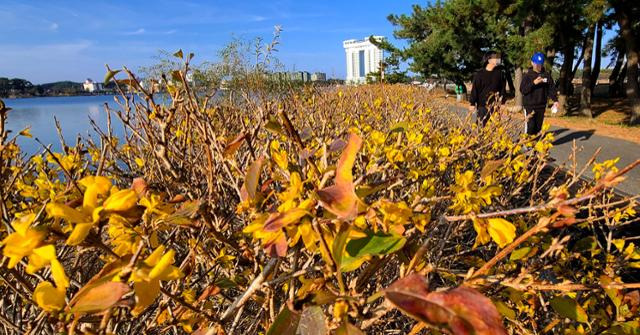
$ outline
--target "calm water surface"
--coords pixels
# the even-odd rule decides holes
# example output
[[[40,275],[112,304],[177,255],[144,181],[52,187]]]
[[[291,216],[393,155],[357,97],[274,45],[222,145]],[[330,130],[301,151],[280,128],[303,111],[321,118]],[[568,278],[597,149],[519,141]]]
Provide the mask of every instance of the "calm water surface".
[[[7,128],[15,134],[27,127],[31,127],[32,138],[19,138],[18,143],[26,154],[32,154],[42,150],[42,146],[34,139],[37,138],[45,144],[52,144],[52,151],[61,151],[60,142],[56,131],[54,117],[60,122],[63,135],[68,145],[74,145],[78,134],[84,137],[92,137],[95,141],[99,138],[89,122],[92,118],[102,129],[106,129],[107,119],[104,103],[108,103],[111,109],[119,107],[114,101],[114,97],[110,95],[100,96],[47,97],[9,99],[3,99],[6,105],[13,109],[9,112]],[[114,132],[116,136],[122,134],[122,128],[116,117],[112,115]]]

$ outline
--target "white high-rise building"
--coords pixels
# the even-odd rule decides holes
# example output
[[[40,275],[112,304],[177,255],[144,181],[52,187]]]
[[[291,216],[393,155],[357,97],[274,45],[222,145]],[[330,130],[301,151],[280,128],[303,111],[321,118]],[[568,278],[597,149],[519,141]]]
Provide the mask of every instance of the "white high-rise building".
[[[353,39],[344,41],[342,46],[345,48],[347,69],[346,82],[352,84],[365,83],[367,74],[374,72],[378,72],[383,58],[383,51],[369,41],[369,37],[366,37],[362,40],[357,40]],[[373,36],[374,39],[379,41],[383,39],[383,36]]]

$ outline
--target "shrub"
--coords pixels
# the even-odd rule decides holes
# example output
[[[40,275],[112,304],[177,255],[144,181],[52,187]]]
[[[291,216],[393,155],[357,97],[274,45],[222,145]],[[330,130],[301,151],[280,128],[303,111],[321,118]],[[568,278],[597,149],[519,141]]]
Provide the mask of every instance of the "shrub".
[[[402,85],[296,89],[281,95],[248,90],[217,98],[194,94],[185,80],[186,67],[177,73],[167,102],[144,90],[126,68],[127,79],[118,79],[114,70],[108,78],[139,93],[119,97],[118,107],[105,110],[125,128],[125,136],[116,138],[111,128],[99,130],[100,142],[85,139],[57,154],[47,150],[26,160],[3,126],[7,110],[2,108],[0,181],[3,228],[2,323],[7,331],[39,333],[163,333],[167,332],[301,334],[378,334],[386,331],[479,334],[564,332],[620,334],[638,332],[639,286],[634,268],[640,267],[640,252],[624,230],[635,222],[635,197],[617,197],[612,189],[636,163],[618,170],[613,161],[596,163],[596,155],[586,167],[548,164],[553,135],[549,132],[536,139],[519,134],[519,121],[500,111],[483,129],[454,113],[421,89]],[[598,177],[589,183],[580,177],[591,167]]]

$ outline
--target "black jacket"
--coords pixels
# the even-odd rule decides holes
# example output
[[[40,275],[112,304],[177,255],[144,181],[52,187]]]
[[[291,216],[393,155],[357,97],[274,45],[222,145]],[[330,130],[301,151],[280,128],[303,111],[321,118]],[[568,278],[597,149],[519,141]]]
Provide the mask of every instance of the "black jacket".
[[[495,102],[496,94],[500,95],[501,103],[505,103],[506,85],[506,79],[502,67],[498,66],[491,71],[488,71],[484,68],[476,72],[473,79],[471,92],[469,99],[470,104],[479,107],[484,107]]]
[[[558,100],[555,84],[550,74],[543,69],[540,73],[536,72],[531,68],[530,68],[523,76],[520,86],[520,90],[523,95],[523,107],[529,109],[546,108],[549,97],[556,103]],[[546,83],[543,82],[536,85],[532,82],[539,76],[547,79]]]

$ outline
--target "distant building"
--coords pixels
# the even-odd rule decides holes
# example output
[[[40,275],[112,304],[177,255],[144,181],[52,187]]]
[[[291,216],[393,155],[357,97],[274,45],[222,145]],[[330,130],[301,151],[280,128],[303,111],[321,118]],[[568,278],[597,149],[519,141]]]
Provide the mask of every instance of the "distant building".
[[[311,80],[312,82],[321,81],[325,81],[327,80],[326,73],[320,72],[316,72],[311,75]]]
[[[346,83],[352,84],[365,83],[367,75],[370,73],[379,71],[383,57],[383,51],[372,43],[370,41],[367,36],[364,40],[357,40],[353,39],[344,41],[343,44],[346,54],[346,60],[347,70]],[[385,38],[382,36],[372,36],[375,40],[380,41]]]
[[[84,81],[83,85],[83,89],[88,92],[94,92],[102,90],[102,88],[103,88],[101,83],[95,82],[92,79],[88,78]]]
[[[309,72],[303,71],[297,71],[295,72],[290,72],[289,75],[289,79],[292,81],[296,81],[307,82],[311,81],[311,76]]]

